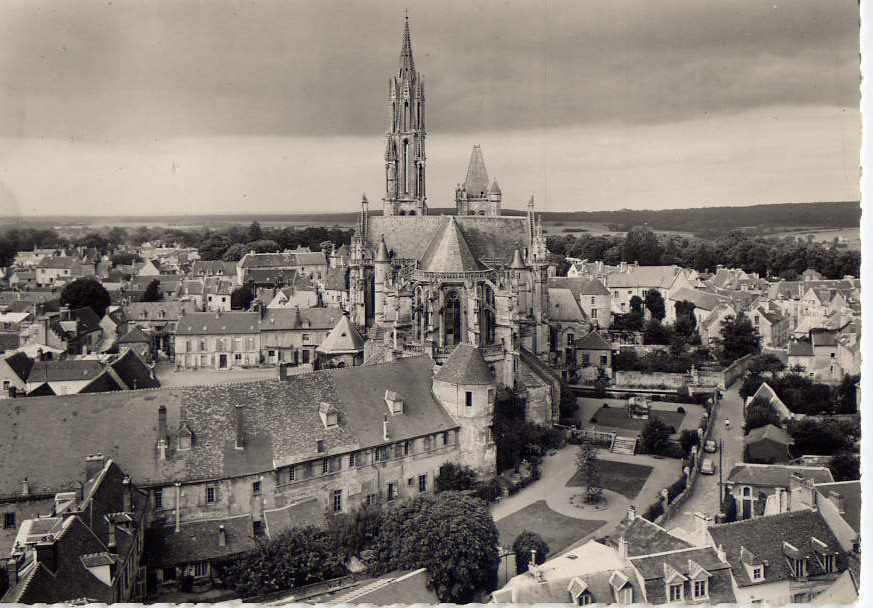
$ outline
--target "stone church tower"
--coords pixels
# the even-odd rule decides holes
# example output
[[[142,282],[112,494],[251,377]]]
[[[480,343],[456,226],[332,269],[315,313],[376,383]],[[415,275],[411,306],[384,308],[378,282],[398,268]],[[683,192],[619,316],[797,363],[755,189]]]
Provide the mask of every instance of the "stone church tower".
[[[383,200],[383,212],[384,216],[403,215],[427,215],[426,195],[425,108],[425,98],[423,78],[415,69],[408,18],[405,21],[398,73],[390,78],[388,92],[388,105],[390,112],[385,151],[386,194]]]
[[[456,209],[457,215],[483,215],[489,217],[497,217],[501,215],[502,193],[496,179],[490,182],[481,149],[479,145],[474,145],[470,159],[464,183],[458,186],[455,191]]]

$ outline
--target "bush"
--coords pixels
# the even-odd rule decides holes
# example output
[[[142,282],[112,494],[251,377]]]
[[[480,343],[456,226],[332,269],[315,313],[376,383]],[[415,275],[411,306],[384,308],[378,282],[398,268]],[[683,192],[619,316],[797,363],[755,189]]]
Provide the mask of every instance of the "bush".
[[[681,406],[679,406],[676,411],[680,414],[685,414],[686,412],[685,408]]]
[[[643,516],[647,521],[653,522],[664,513],[663,505],[660,499],[652,503],[648,508],[643,514]]]
[[[842,451],[834,455],[829,465],[830,470],[836,482],[860,480],[860,459],[858,455],[854,453],[846,451]]]
[[[512,550],[515,554],[516,570],[516,574],[521,574],[527,571],[532,551],[536,551],[536,565],[542,565],[547,559],[550,549],[547,543],[543,540],[541,536],[533,532],[524,529],[515,539],[512,545]]]
[[[679,435],[678,440],[683,452],[687,455],[690,451],[692,447],[699,445],[700,441],[700,435],[696,430],[684,429]]]
[[[809,418],[792,423],[788,430],[795,442],[793,450],[795,454],[832,455],[847,450],[851,447],[852,425],[833,420],[820,421]]]
[[[640,444],[642,452],[648,454],[666,455],[670,443],[669,438],[670,432],[668,426],[656,417],[652,417],[647,423],[642,430],[640,437]]]
[[[374,543],[382,524],[383,512],[379,506],[364,506],[349,513],[342,513],[329,516],[327,528],[328,532],[332,538],[337,551],[344,560],[360,555]]]
[[[477,474],[473,469],[467,466],[449,462],[440,466],[439,472],[434,481],[436,493],[449,490],[462,491],[474,489],[477,484]]]
[[[497,478],[492,478],[486,481],[482,481],[478,482],[475,488],[474,493],[475,496],[488,503],[494,503],[502,494],[502,488]]]
[[[681,477],[668,488],[668,500],[672,503],[676,497],[680,495],[687,487],[687,482],[686,478],[684,474],[682,474]]]

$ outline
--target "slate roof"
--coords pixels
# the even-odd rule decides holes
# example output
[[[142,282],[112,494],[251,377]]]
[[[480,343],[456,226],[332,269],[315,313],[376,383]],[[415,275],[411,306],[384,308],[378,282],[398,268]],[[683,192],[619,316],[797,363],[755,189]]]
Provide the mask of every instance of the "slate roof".
[[[811,342],[804,340],[799,341],[794,341],[789,343],[788,348],[788,356],[792,357],[807,356],[814,356],[814,351]]]
[[[627,553],[628,557],[647,555],[669,551],[690,548],[691,544],[671,534],[660,526],[647,520],[641,516],[637,516],[631,521],[626,518],[622,520],[608,538],[609,546],[617,547],[619,538],[623,538],[627,544]]]
[[[860,480],[842,482],[824,483],[817,484],[816,488],[827,498],[830,491],[838,492],[843,497],[844,511],[842,515],[846,521],[856,532],[860,533],[861,529],[861,496],[862,488]]]
[[[346,291],[346,277],[347,269],[342,267],[329,268],[325,280],[325,290],[330,291]]]
[[[712,311],[719,304],[726,301],[728,299],[716,294],[700,290],[683,287],[670,294],[670,299],[676,302],[687,301],[693,303],[697,309]]]
[[[514,251],[527,249],[530,245],[527,219],[523,217],[507,216],[494,217],[474,216],[459,216],[454,219],[463,232],[466,241],[473,255],[480,261],[491,260],[508,265],[512,260]],[[422,245],[431,241],[447,219],[440,216],[387,216],[368,217],[367,248],[375,252],[382,234],[388,247],[393,251],[395,258],[420,259],[423,250]]]
[[[247,271],[246,276],[246,280],[258,284],[280,285],[280,286],[292,283],[298,275],[298,270],[295,268],[252,268]]]
[[[577,299],[581,296],[591,296],[596,295],[609,296],[610,292],[604,284],[598,279],[579,277],[549,277],[548,282],[550,288],[565,288],[570,290]]]
[[[473,254],[453,216],[450,216],[430,241],[420,260],[419,266],[420,270],[427,272],[458,273],[481,271],[487,269]]]
[[[363,352],[364,348],[364,340],[358,330],[350,321],[348,316],[342,315],[336,325],[328,334],[316,350],[321,353],[330,354],[353,353]]]
[[[34,361],[23,352],[16,352],[3,357],[3,359],[12,370],[22,381],[26,381],[32,368]]]
[[[793,445],[794,441],[788,433],[779,427],[770,424],[764,426],[752,429],[744,439],[745,444],[749,444],[764,440],[774,441],[786,445]]]
[[[128,332],[119,338],[117,342],[120,344],[151,344],[151,339],[143,333],[143,331],[136,326],[133,326]]]
[[[485,385],[494,383],[494,378],[479,349],[467,343],[459,343],[436,374],[435,379],[447,383],[463,385]]]
[[[611,344],[595,331],[592,331],[585,336],[576,339],[575,345],[578,350],[612,350]]]
[[[34,361],[28,377],[28,383],[93,380],[103,371],[104,365],[98,360],[78,360],[66,359],[64,360]]]
[[[464,187],[469,197],[482,197],[488,194],[489,188],[489,178],[482,153],[479,145],[474,145],[471,154],[465,178]]]
[[[323,527],[325,523],[324,509],[318,499],[314,497],[308,497],[277,508],[263,510],[263,516],[267,535],[274,538],[284,531],[292,528],[310,526]]]
[[[811,510],[799,510],[790,512],[731,523],[712,526],[707,529],[715,544],[722,546],[731,565],[737,585],[743,587],[758,584],[751,581],[740,559],[740,551],[743,547],[765,563],[764,576],[766,584],[792,579],[793,577],[783,551],[783,542],[788,542],[799,550],[802,555],[814,555],[815,551],[812,541],[813,536],[826,544],[833,552],[840,552],[840,546],[820,512]],[[823,573],[815,557],[808,560],[808,570],[810,577]],[[837,567],[840,572],[846,568],[845,557],[837,560]]]
[[[581,323],[587,321],[587,317],[582,309],[581,309],[577,300],[569,289],[549,287],[548,291],[549,299],[549,319],[553,321],[564,322]]]
[[[646,600],[649,605],[667,603],[665,579],[666,573],[674,570],[686,577],[691,578],[692,561],[711,574],[708,586],[710,604],[735,603],[736,599],[733,591],[730,564],[720,561],[714,547],[703,548],[690,548],[666,552],[648,556],[634,557],[629,560],[643,579],[646,592]],[[690,597],[690,589],[686,588],[686,597]]]
[[[246,269],[258,268],[293,267],[305,265],[326,265],[327,262],[323,252],[285,252],[281,253],[264,253],[246,254],[239,263],[240,267]]]
[[[189,274],[193,276],[210,275],[214,275],[235,276],[237,263],[218,260],[196,260],[192,265]]]
[[[278,467],[322,457],[315,442],[323,439],[327,455],[384,445],[385,390],[401,391],[405,398],[404,414],[390,417],[391,442],[457,429],[457,424],[431,394],[432,362],[428,356],[402,358],[389,364],[324,371],[292,376],[286,381],[273,380],[235,384],[169,388],[19,399],[14,407],[0,408],[0,496],[20,493],[20,480],[28,476],[33,494],[76,489],[76,481],[84,477],[84,457],[97,451],[112,459],[141,486],[265,473]],[[158,405],[165,405],[171,437],[167,460],[161,461],[156,450]],[[234,412],[236,404],[244,404],[245,450],[235,450]],[[328,402],[339,411],[339,426],[326,430],[317,409],[320,402]],[[184,421],[196,436],[193,449],[175,450],[176,434]],[[38,437],[41,458],[33,458],[32,445]]]
[[[833,482],[832,474],[827,467],[811,467],[771,464],[767,465],[761,464],[740,463],[733,466],[725,482],[740,485],[789,488],[792,475],[796,473],[807,479],[811,479],[817,484]]]
[[[664,289],[670,288],[680,270],[677,266],[630,266],[626,272],[617,272],[607,275],[607,281],[609,289],[618,288],[649,287]]]
[[[65,256],[45,256],[36,266],[36,268],[53,269],[67,269],[71,270],[79,267],[80,262],[77,258]]]
[[[227,278],[213,276],[204,278],[204,294],[225,295],[231,295],[234,287],[232,280]]]
[[[314,307],[300,309],[301,308],[267,308],[260,324],[260,331],[279,331],[297,329],[308,329],[321,330],[334,328],[343,315],[343,311],[336,307]],[[309,323],[307,328],[305,322]]]
[[[236,516],[206,520],[183,522],[177,534],[173,526],[164,526],[150,529],[147,533],[145,549],[149,566],[156,568],[178,566],[195,562],[215,560],[240,554],[257,548],[258,544],[253,534],[252,516],[247,514]],[[219,528],[223,524],[226,535],[226,546],[219,545]]]
[[[259,313],[253,312],[229,311],[220,313],[212,312],[195,312],[187,314],[178,322],[176,333],[181,336],[188,335],[221,335],[244,334],[258,334],[261,322]]]
[[[834,347],[838,345],[837,337],[834,333],[827,331],[817,331],[813,330],[811,333],[812,344],[813,348],[821,346],[830,347]]]
[[[126,385],[130,389],[135,389],[158,388],[161,384],[156,378],[152,376],[150,368],[133,349],[123,349],[121,353],[109,364],[112,369]]]
[[[19,348],[20,344],[20,335],[16,332],[0,332],[0,351],[10,351]]]
[[[78,322],[78,331],[81,333],[88,333],[102,329],[100,328],[100,319],[94,311],[89,307],[82,307],[80,308],[70,310],[70,318]]]
[[[132,302],[124,306],[124,312],[128,319],[138,321],[175,321],[183,316],[182,310],[189,314],[196,311],[196,303],[188,301],[163,301],[161,302]],[[165,314],[164,318],[160,317],[161,311]]]

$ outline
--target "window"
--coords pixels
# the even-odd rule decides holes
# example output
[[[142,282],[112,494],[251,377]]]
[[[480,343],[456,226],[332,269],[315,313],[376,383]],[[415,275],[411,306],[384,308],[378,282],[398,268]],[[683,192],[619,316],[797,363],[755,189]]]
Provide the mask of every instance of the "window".
[[[407,480],[407,486],[411,488],[412,487],[414,487],[415,483],[415,478],[413,477],[409,477]]]
[[[207,576],[209,571],[209,562],[200,562],[193,564],[193,575],[195,578]]]
[[[309,363],[310,359],[310,351],[308,350],[303,350],[302,353],[302,362],[305,364]]]
[[[583,354],[582,357],[582,366],[585,367],[589,367],[590,365],[590,355],[588,354]]]
[[[296,467],[292,465],[288,467],[288,481],[291,482],[295,481],[296,475]]]
[[[627,586],[619,592],[618,599],[619,603],[626,605],[633,604],[633,589],[631,586]]]
[[[322,462],[322,467],[321,471],[323,476],[329,472],[329,460],[327,459],[323,459]]]
[[[199,350],[202,351],[206,351],[207,349],[207,343],[205,339],[201,339],[199,342]]]
[[[575,335],[572,333],[568,333],[567,336],[567,345],[570,346],[574,346],[575,344]]]
[[[236,362],[241,362],[242,360],[242,353],[234,353],[234,358]]]
[[[403,452],[403,444],[397,443],[399,444],[395,444],[394,449],[394,456],[395,458],[399,458],[403,457],[404,453]]]
[[[578,595],[577,601],[577,605],[582,606],[590,605],[592,601],[592,596],[587,590]]]
[[[305,333],[302,335],[302,339],[303,343],[308,343],[310,339],[310,335]]]
[[[598,312],[596,308],[592,308],[591,311],[591,317],[592,319],[596,319],[597,317],[597,312]]]
[[[426,436],[423,438],[424,442],[424,450],[427,451],[431,449],[431,438],[430,436]]]
[[[442,445],[444,446],[448,445],[449,441],[449,435],[448,431],[444,431],[442,434]]]
[[[206,488],[206,500],[207,504],[212,504],[216,503],[217,498],[217,494],[215,486],[211,486]]]
[[[412,441],[408,440],[403,442],[403,454],[404,456],[408,456],[412,450],[412,445],[411,447]]]
[[[831,555],[824,556],[823,565],[825,573],[832,573],[834,570],[834,557],[835,556]]]
[[[154,503],[156,511],[157,510],[163,509],[163,492],[161,488],[153,490]]]
[[[383,462],[389,459],[389,446],[383,446],[376,448],[375,453],[375,462]]]
[[[398,491],[397,482],[389,482],[387,486],[387,501],[391,501],[398,497]]]
[[[805,563],[803,559],[792,558],[790,561],[793,574],[796,577],[802,577],[806,576],[805,567]]]
[[[317,440],[316,444],[317,452],[321,453],[325,451],[325,445],[324,440]]]
[[[595,305],[595,297],[591,297],[590,300],[592,306]]]
[[[752,569],[752,579],[755,581],[761,580],[762,576],[762,568],[759,566]]]
[[[256,537],[263,537],[265,534],[265,528],[263,520],[253,520],[253,535]]]
[[[332,494],[332,505],[334,513],[338,513],[342,511],[342,490],[334,490]]]
[[[175,580],[176,578],[176,567],[168,567],[162,569],[162,580],[166,581]]]
[[[12,529],[16,527],[16,512],[5,512],[3,515],[3,529]]]
[[[340,471],[342,466],[342,457],[338,456],[329,459],[329,471],[332,473]]]
[[[472,407],[473,405],[473,393],[470,391],[466,391],[465,394],[465,403],[466,407]]]
[[[314,469],[313,462],[311,461],[304,464],[304,478],[308,479],[313,477],[314,473]]]
[[[358,464],[358,453],[356,452],[352,452],[354,453],[349,454],[349,466],[350,468],[354,468],[359,465]]]
[[[423,474],[418,476],[418,488],[419,492],[427,492],[428,488],[427,487],[427,474]]]
[[[608,364],[608,357],[605,355],[601,355],[600,358],[600,365],[603,366],[607,366]]]
[[[376,504],[378,501],[378,495],[374,493],[370,493],[366,495],[366,497],[365,502],[368,506]]]
[[[679,583],[680,584],[673,584],[669,585],[669,601],[674,602],[683,600],[684,593],[683,584]]]
[[[708,597],[708,588],[707,579],[697,580],[693,581],[693,599],[700,599]]]
[[[252,483],[252,495],[255,496],[260,496],[261,492],[261,483],[260,481],[256,481]]]
[[[233,338],[232,341],[232,349],[233,351],[237,351],[241,350],[241,340],[238,338]]]
[[[619,293],[618,291],[614,291],[613,297],[617,299],[618,297],[619,299]]]

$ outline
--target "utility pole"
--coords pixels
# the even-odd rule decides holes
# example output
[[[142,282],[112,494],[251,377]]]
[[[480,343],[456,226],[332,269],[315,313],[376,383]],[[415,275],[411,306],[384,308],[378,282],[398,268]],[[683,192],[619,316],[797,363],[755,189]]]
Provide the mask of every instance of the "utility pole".
[[[719,444],[719,491],[718,508],[718,512],[721,512],[721,506],[724,499],[723,482],[723,465],[724,443],[723,439],[720,439]]]

